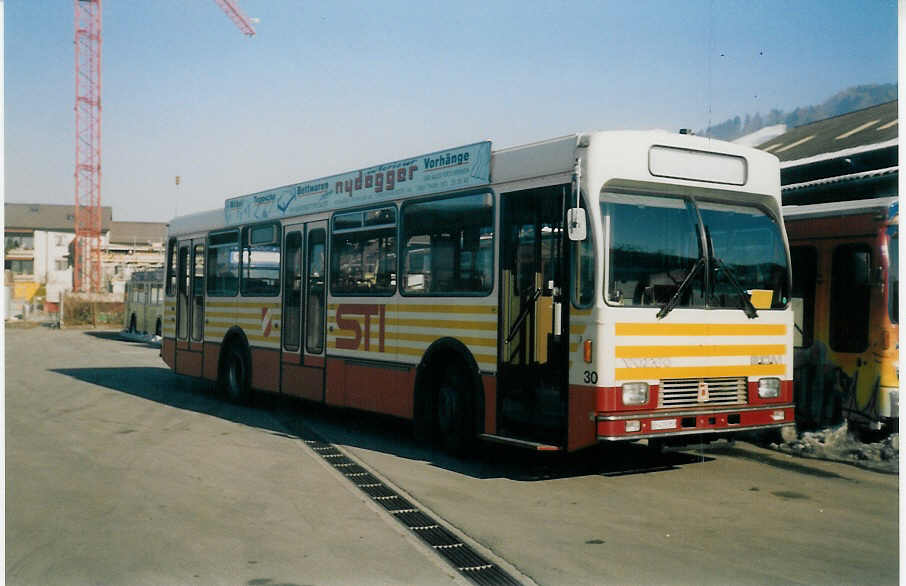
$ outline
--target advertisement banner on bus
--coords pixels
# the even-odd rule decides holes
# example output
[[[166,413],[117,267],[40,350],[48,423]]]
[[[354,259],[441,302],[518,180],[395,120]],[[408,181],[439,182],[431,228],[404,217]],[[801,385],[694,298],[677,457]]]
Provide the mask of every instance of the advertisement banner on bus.
[[[302,215],[319,211],[353,207],[401,198],[485,185],[490,183],[491,142],[485,141],[323,178],[229,199],[225,202],[225,218],[228,225]]]

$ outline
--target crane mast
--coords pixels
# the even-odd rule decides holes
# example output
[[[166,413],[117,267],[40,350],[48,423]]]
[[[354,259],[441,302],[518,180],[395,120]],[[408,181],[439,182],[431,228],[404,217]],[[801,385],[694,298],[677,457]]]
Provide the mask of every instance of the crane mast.
[[[75,16],[75,127],[76,131],[75,158],[75,203],[74,210],[75,238],[73,242],[73,286],[75,291],[99,292],[101,284],[101,77],[102,13],[101,0],[74,0]]]
[[[98,293],[102,285],[101,254],[102,217],[101,196],[101,58],[102,36],[102,0],[74,0],[75,90],[75,190],[73,258],[73,287],[75,291]],[[214,0],[244,35],[253,36],[255,32],[251,20],[240,10],[235,0]]]
[[[240,30],[244,34],[251,37],[255,35],[255,31],[251,20],[242,12],[237,3],[232,0],[215,0],[215,1]]]

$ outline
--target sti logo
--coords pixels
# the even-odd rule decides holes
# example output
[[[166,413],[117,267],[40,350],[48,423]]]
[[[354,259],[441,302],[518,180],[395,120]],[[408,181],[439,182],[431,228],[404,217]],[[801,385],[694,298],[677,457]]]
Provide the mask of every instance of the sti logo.
[[[342,304],[337,307],[336,316],[336,323],[339,329],[352,333],[351,337],[336,338],[336,349],[371,351],[371,320],[373,315],[378,321],[378,329],[377,352],[384,352],[385,336],[385,305],[369,304]],[[364,316],[364,329],[359,322],[358,316]],[[364,348],[361,347],[364,341]]]

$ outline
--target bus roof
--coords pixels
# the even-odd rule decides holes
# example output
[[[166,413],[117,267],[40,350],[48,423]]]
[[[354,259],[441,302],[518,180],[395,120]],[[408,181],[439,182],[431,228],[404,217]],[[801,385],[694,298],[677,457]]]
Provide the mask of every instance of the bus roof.
[[[471,144],[227,199],[223,208],[175,218],[169,225],[169,236],[187,235],[244,223],[361,206],[415,196],[537,179],[548,182],[569,182],[579,155],[597,171],[595,176],[585,175],[586,179],[599,182],[595,190],[607,179],[606,172],[618,172],[621,179],[692,185],[709,184],[729,190],[768,194],[779,200],[779,171],[776,156],[748,147],[712,139],[657,130],[642,131],[603,131],[573,134],[492,151],[490,140]]]

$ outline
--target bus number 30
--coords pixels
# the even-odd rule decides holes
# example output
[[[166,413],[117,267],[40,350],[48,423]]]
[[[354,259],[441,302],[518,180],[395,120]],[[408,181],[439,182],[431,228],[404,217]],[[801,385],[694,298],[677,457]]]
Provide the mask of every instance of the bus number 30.
[[[597,384],[598,379],[598,375],[596,371],[584,371],[584,383]]]

